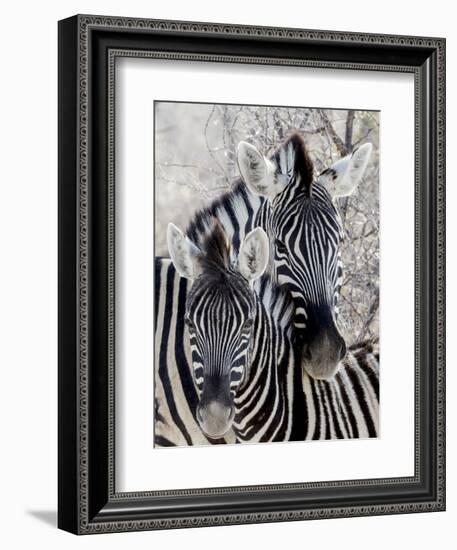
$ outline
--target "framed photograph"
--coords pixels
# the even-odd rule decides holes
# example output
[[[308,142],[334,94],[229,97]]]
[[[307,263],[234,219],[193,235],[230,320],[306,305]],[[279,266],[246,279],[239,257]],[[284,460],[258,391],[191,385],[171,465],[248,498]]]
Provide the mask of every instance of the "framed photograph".
[[[435,511],[445,510],[444,233],[445,127],[445,39],[77,15],[59,22],[59,528],[79,534]]]

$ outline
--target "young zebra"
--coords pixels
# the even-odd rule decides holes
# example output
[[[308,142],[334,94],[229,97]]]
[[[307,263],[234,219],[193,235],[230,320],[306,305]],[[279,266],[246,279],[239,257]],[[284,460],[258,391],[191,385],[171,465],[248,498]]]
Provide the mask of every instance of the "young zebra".
[[[156,257],[155,268],[155,347],[154,396],[155,400],[154,443],[159,447],[229,443],[236,442],[233,433],[229,433],[223,438],[208,439],[200,429],[196,416],[199,398],[193,379],[191,355],[185,320],[185,309],[190,281],[179,274],[170,259]]]
[[[221,226],[217,223],[200,250],[177,227],[170,224],[168,234],[171,257],[178,272],[192,283],[186,302],[185,315],[192,357],[193,376],[199,398],[196,411],[197,422],[208,438],[222,438],[230,429],[238,442],[279,441],[360,437],[375,437],[377,433],[378,409],[377,362],[369,360],[362,348],[351,354],[336,377],[330,381],[318,381],[301,375],[300,356],[294,343],[292,322],[294,305],[290,295],[273,281],[269,274],[263,274],[268,262],[269,250],[268,238],[260,227],[251,231],[240,244],[237,263],[232,263],[229,246]]]

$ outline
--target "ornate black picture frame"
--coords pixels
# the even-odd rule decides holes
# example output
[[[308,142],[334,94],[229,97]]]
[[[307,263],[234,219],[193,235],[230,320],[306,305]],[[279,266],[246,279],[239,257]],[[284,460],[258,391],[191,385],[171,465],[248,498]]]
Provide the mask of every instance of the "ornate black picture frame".
[[[444,313],[445,89],[445,39],[384,35],[77,15],[59,22],[59,482],[58,523],[61,528],[77,534],[190,527],[445,510],[445,371]],[[208,489],[193,489],[132,493],[116,493],[114,481],[114,168],[114,63],[117,56],[264,64],[413,73],[415,86],[415,305],[415,475],[410,477]]]

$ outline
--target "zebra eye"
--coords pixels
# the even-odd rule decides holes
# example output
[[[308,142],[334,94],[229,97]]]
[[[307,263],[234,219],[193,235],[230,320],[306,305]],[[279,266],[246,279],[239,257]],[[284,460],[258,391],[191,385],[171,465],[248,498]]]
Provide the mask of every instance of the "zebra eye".
[[[282,254],[287,254],[287,248],[285,244],[281,241],[279,239],[275,239],[275,246],[278,252]]]
[[[253,325],[253,319],[247,319],[245,323],[244,324],[244,328],[247,329],[251,329]]]
[[[190,318],[186,317],[184,321],[188,329],[192,330],[195,329],[195,326],[193,322]]]

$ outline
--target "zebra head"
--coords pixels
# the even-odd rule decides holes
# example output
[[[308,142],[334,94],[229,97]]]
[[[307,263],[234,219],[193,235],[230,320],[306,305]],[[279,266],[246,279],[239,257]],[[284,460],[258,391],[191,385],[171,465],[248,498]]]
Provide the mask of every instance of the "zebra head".
[[[302,347],[302,365],[309,375],[318,379],[328,379],[334,375],[346,353],[346,345],[337,324],[336,313],[337,300],[342,280],[342,267],[340,259],[340,243],[344,234],[341,220],[336,204],[336,198],[350,195],[358,184],[365,170],[372,148],[371,144],[365,144],[349,155],[341,159],[314,178],[312,163],[307,153],[303,138],[295,132],[267,159],[249,143],[241,142],[238,147],[238,162],[241,175],[251,192],[268,198],[259,214],[259,224],[265,228],[273,246],[274,270],[279,284],[287,286],[295,302],[294,323],[298,341]]]
[[[211,438],[221,437],[230,430],[235,415],[234,398],[238,389],[246,378],[249,365],[250,341],[256,310],[256,298],[252,285],[263,273],[268,262],[269,246],[267,236],[260,227],[247,234],[240,247],[237,265],[232,265],[230,261],[230,249],[221,225],[216,223],[213,230],[206,239],[200,249],[173,224],[169,224],[167,236],[170,255],[178,274],[193,281],[187,297],[185,320],[187,325],[192,355],[193,374],[199,397],[196,416],[202,431]]]

